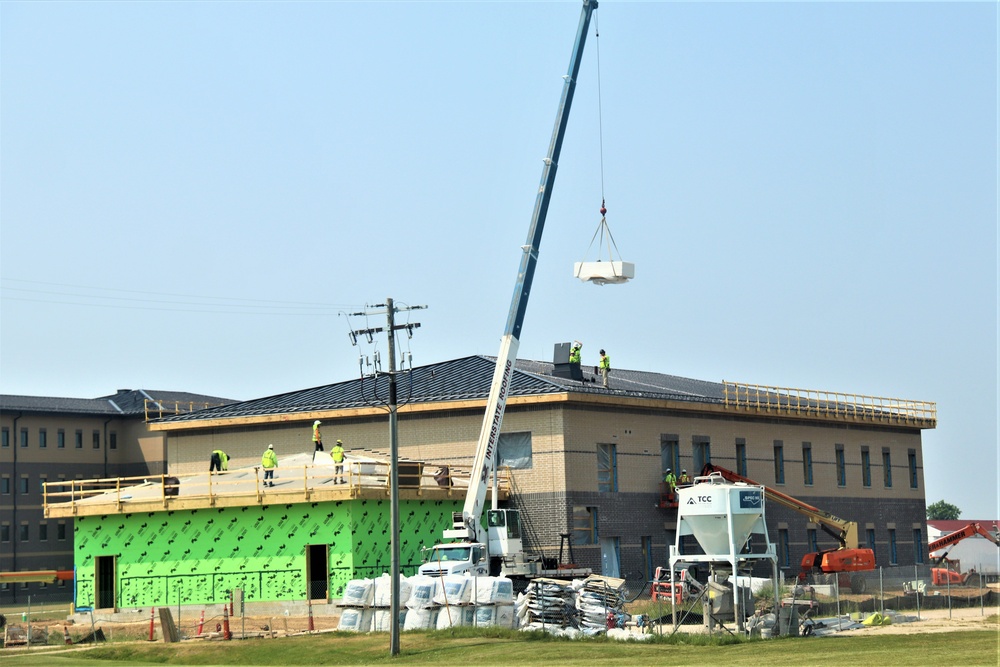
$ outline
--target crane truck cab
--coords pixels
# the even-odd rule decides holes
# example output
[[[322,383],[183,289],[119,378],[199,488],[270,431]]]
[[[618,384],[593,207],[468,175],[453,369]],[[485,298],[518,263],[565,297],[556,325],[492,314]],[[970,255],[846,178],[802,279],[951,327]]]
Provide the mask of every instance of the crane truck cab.
[[[451,575],[488,576],[488,563],[486,546],[480,543],[457,542],[455,543],[437,544],[424,552],[424,563],[418,568],[418,574],[436,577]]]

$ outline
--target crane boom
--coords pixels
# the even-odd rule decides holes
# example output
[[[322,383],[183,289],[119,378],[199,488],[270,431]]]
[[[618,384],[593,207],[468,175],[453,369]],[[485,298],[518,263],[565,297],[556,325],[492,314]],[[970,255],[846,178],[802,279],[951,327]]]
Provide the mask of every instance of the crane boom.
[[[939,538],[928,545],[928,552],[932,553],[946,547],[952,546],[957,543],[967,538],[972,537],[978,534],[981,535],[1000,547],[1000,537],[984,528],[980,523],[974,522],[954,532]]]
[[[519,345],[519,341],[538,255],[541,238],[554,184],[558,163],[592,13],[598,6],[597,0],[583,0],[583,7],[567,73],[564,77],[564,83],[548,153],[544,160],[543,170],[526,242],[524,246],[509,312],[497,359],[470,477],[470,485],[460,521],[453,522],[453,529],[444,531],[444,537],[467,539],[471,542],[481,542],[481,520],[489,477],[496,458],[496,449]]]
[[[758,486],[763,486],[766,499],[805,515],[809,520],[816,523],[827,533],[839,541],[840,548],[808,553],[802,558],[800,578],[804,578],[809,571],[817,569],[827,573],[874,570],[875,566],[874,553],[872,549],[862,547],[858,541],[858,524],[841,518],[769,487],[760,484],[729,470],[706,462],[701,473],[704,477],[716,472],[731,482],[742,482]]]

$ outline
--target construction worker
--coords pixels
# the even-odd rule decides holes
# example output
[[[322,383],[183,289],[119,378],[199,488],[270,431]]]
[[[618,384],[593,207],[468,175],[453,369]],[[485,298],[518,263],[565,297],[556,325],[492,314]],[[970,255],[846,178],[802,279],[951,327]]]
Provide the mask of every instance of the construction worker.
[[[690,485],[692,481],[685,469],[682,469],[681,475],[678,479],[678,485]]]
[[[667,485],[667,489],[668,493],[672,494],[676,487],[677,483],[677,479],[675,475],[672,471],[672,469],[668,468],[665,474],[664,480]]]
[[[334,484],[343,484],[344,482],[343,474],[344,450],[342,440],[338,439],[333,447],[331,451],[331,456],[334,463]]]
[[[210,462],[210,472],[215,471],[228,471],[228,463],[229,457],[223,450],[214,450],[211,455]]]
[[[600,354],[599,367],[602,380],[603,388],[609,388],[609,383],[608,378],[610,370],[610,358],[606,353],[604,349],[600,349]]]
[[[581,354],[582,344],[578,341],[574,341],[573,345],[570,351],[569,362],[572,364],[581,364]]]
[[[277,459],[273,444],[269,444],[267,449],[263,454],[261,463],[264,470],[264,486],[274,487],[273,477],[275,469],[278,465]]]
[[[312,439],[315,448],[313,452],[320,452],[324,451],[324,447],[322,442],[322,438],[320,430],[321,421],[315,420],[313,426],[313,430]]]

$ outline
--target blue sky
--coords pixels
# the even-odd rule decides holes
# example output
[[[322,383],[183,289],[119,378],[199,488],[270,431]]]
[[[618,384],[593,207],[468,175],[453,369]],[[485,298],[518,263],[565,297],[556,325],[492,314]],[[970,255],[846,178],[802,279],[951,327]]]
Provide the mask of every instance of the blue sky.
[[[403,347],[418,365],[498,350],[580,10],[580,2],[0,3],[0,392],[91,397],[126,387],[179,390],[246,399],[356,378],[359,350],[348,342],[347,330],[385,322],[341,316],[388,298],[429,307],[410,316],[422,326]],[[993,3],[642,3],[605,1],[595,15],[568,128],[521,342],[520,357],[550,360],[554,343],[582,339],[586,364],[605,346],[616,366],[692,377],[936,401],[940,427],[924,434],[927,501],[947,499],[969,518],[998,518],[997,403],[997,5]],[[572,262],[590,258],[603,195],[620,257],[636,264],[636,279],[626,286],[594,287],[572,278]]]

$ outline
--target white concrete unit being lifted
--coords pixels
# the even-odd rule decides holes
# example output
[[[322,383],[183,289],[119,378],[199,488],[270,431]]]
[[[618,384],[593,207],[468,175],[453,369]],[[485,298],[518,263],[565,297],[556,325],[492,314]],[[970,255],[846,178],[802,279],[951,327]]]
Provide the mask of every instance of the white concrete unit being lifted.
[[[611,284],[622,284],[635,277],[634,263],[621,261],[574,262],[574,277],[586,282],[588,281],[598,285]]]
[[[694,485],[678,488],[678,513],[675,545],[670,549],[670,562],[672,575],[679,560],[688,563],[707,563],[713,575],[717,565],[726,564],[733,587],[734,618],[738,629],[744,629],[745,616],[742,612],[742,597],[737,584],[741,566],[749,571],[756,560],[770,561],[776,610],[778,586],[775,545],[769,541],[765,522],[764,487],[742,483],[728,483],[718,472],[706,477],[696,477]],[[694,553],[684,539],[688,535],[694,537],[703,553]]]

